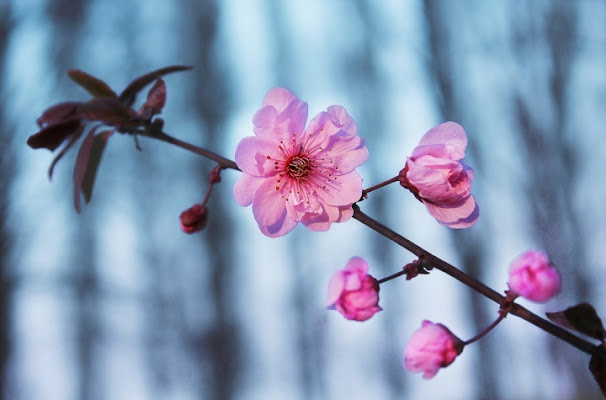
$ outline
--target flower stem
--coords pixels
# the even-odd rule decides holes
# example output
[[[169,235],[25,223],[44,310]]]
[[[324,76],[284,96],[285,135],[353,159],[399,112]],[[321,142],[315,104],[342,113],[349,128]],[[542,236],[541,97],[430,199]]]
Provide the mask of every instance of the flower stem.
[[[366,198],[369,193],[382,187],[386,186],[399,180],[399,176],[396,176],[383,182],[370,187],[369,188],[362,191],[362,198]]]
[[[489,287],[443,260],[425,250],[419,246],[382,224],[362,212],[357,204],[353,204],[354,213],[353,218],[357,220],[383,236],[404,248],[419,257],[423,257],[423,262],[429,264],[454,278],[484,296],[500,305],[502,308],[507,306],[510,300]],[[606,350],[594,344],[580,338],[559,326],[552,323],[536,315],[520,305],[513,303],[509,312],[511,314],[521,318],[554,336],[568,343],[586,353],[594,355],[606,360]]]
[[[482,338],[492,330],[505,318],[506,314],[507,313],[500,313],[499,316],[494,322],[481,332],[479,333],[475,336],[464,342],[465,347],[466,346]]]
[[[403,269],[402,270],[383,278],[377,281],[379,285],[380,284],[396,278],[407,273],[407,271]]]

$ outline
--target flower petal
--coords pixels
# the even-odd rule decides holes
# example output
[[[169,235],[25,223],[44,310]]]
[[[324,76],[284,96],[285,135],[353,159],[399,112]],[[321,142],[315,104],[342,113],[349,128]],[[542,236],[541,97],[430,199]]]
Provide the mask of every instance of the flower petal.
[[[456,229],[461,229],[470,227],[476,223],[479,217],[479,207],[473,196],[471,195],[460,203],[456,203],[451,205],[438,205],[428,202],[424,202],[425,205],[428,211],[440,224]]]
[[[430,156],[424,156],[416,160],[408,159],[406,164],[408,168],[406,175],[408,182],[414,186],[418,192],[419,196],[432,202],[438,204],[450,204],[457,203],[469,196],[471,189],[471,180],[464,169],[463,163],[442,159],[435,159]]]
[[[263,107],[270,106],[276,109],[279,113],[285,110],[291,102],[297,98],[292,92],[287,89],[279,87],[275,87],[270,90],[266,95],[263,100]]]
[[[267,227],[272,226],[284,218],[286,211],[285,201],[281,196],[280,191],[276,190],[276,186],[273,179],[264,179],[263,183],[256,190],[253,201],[253,214],[258,225]]]
[[[272,225],[266,226],[259,225],[261,232],[265,235],[272,238],[279,237],[283,236],[292,230],[297,225],[297,221],[293,220],[288,214],[289,213],[285,213],[277,222]]]
[[[253,116],[254,132],[257,136],[276,142],[283,141],[288,144],[293,137],[296,139],[297,144],[299,144],[300,137],[304,129],[308,114],[308,108],[307,103],[301,101],[293,95],[290,91],[280,88],[274,88],[269,92],[264,101],[264,106]]]
[[[357,256],[355,256],[350,259],[344,268],[344,270],[351,272],[355,272],[363,275],[367,273],[369,267],[367,262],[362,258]]]
[[[243,173],[234,185],[233,190],[234,196],[238,204],[244,207],[249,206],[253,201],[255,193],[260,185],[264,182],[264,178],[256,177]]]
[[[357,135],[358,128],[353,119],[347,112],[345,108],[341,106],[337,105],[332,106],[328,107],[327,111],[330,116],[332,124],[339,128],[339,130],[348,135],[353,136]]]
[[[343,290],[344,290],[345,274],[344,270],[339,270],[334,273],[331,278],[329,282],[325,304],[327,308],[334,309],[334,306],[340,297]]]
[[[444,144],[455,161],[464,158],[467,145],[467,136],[463,127],[455,122],[449,121],[437,126],[428,131],[421,139],[419,145],[422,146],[440,144]]]
[[[324,188],[318,188],[316,189],[318,197],[323,200],[326,204],[334,206],[341,206],[350,205],[360,200],[362,193],[362,178],[356,170],[354,170],[349,173],[344,175],[331,177],[326,177],[327,182]]]
[[[256,137],[249,136],[242,139],[237,147],[235,155],[235,160],[239,168],[244,172],[251,175],[261,177],[273,176],[276,172],[276,159],[282,159],[277,143]]]
[[[319,213],[312,213],[310,212],[306,213],[301,217],[300,222],[304,225],[309,229],[313,231],[323,232],[328,230],[334,221],[335,223],[339,216],[339,210],[337,207],[333,207],[326,205],[322,205],[321,208],[322,212],[318,214]]]

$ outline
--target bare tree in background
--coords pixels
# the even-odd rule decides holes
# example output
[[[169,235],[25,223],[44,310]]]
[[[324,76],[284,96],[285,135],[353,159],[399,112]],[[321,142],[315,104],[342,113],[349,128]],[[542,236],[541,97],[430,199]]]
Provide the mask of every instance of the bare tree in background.
[[[10,194],[15,170],[14,153],[6,149],[11,149],[15,137],[6,116],[4,108],[0,108],[0,141],[5,149],[0,160],[0,242],[0,328],[0,376],[0,396],[5,398],[6,390],[8,385],[7,378],[8,363],[11,352],[11,330],[8,328],[12,326],[12,299],[14,290],[15,278],[14,269],[10,267],[9,261],[11,252],[11,245],[14,241],[8,223]],[[9,18],[11,14],[10,9],[10,3],[2,2],[0,6],[0,61],[0,80],[5,80],[6,72],[6,59],[5,55],[10,34],[14,24]],[[1,99],[6,100],[8,93],[0,92]]]
[[[464,111],[461,107],[462,102],[458,101],[458,91],[463,90],[460,86],[464,84],[464,78],[456,75],[453,43],[457,37],[454,32],[453,20],[449,14],[449,6],[458,7],[454,4],[425,0],[424,4],[429,50],[427,65],[430,80],[435,83],[435,94],[440,112],[444,121],[451,120],[460,122],[469,130],[469,124],[464,121]],[[478,226],[461,236],[461,232],[452,231],[451,235],[454,245],[458,252],[461,260],[460,266],[464,271],[482,281],[486,255],[485,241],[481,239],[486,236],[489,226],[485,220],[483,226]],[[497,385],[498,377],[494,353],[490,351],[483,351],[479,353],[478,367],[475,372],[477,378],[475,387],[477,399],[499,398]],[[480,332],[496,314],[492,304],[487,304],[485,299],[470,290],[465,291],[470,312],[471,322],[475,331]],[[479,153],[475,147],[473,141],[469,142],[469,152],[475,160],[474,167],[480,169],[483,163]],[[494,348],[491,344],[492,338],[488,336],[483,339],[482,345],[488,348]],[[475,190],[479,190],[479,185],[474,182]],[[457,19],[456,24],[464,23]]]
[[[196,358],[202,370],[210,371],[204,380],[207,385],[206,394],[202,393],[200,398],[224,400],[233,398],[239,387],[239,383],[242,348],[237,310],[231,300],[231,293],[239,284],[235,282],[234,269],[235,259],[229,238],[233,236],[234,223],[230,219],[229,207],[232,203],[224,194],[230,195],[230,191],[215,190],[209,205],[209,218],[207,231],[212,233],[201,237],[207,255],[206,262],[200,264],[200,268],[210,269],[209,277],[210,281],[199,290],[210,290],[210,297],[212,304],[204,306],[214,308],[214,321],[203,331],[190,332],[188,342],[192,353]],[[192,115],[199,115],[200,137],[203,146],[214,149],[221,149],[226,120],[230,106],[228,77],[221,59],[222,53],[218,36],[219,6],[215,1],[200,2],[195,0],[183,0],[183,8],[187,17],[185,37],[196,37],[198,41],[189,41],[183,51],[194,55],[193,61],[196,66],[196,74],[192,77],[194,90]],[[215,166],[208,160],[200,160],[196,168],[199,173],[199,180],[205,188],[208,183],[209,172]]]
[[[311,287],[314,283],[310,280],[308,271],[302,268],[293,268],[292,272],[293,276],[292,294],[289,300],[294,310],[292,323],[296,326],[294,330],[294,340],[297,352],[298,370],[298,397],[309,400],[316,399],[324,399],[326,395],[325,367],[326,343],[326,336],[325,325],[318,323],[317,310],[309,305],[309,293],[313,291]],[[289,30],[288,21],[284,18],[285,8],[290,5],[280,0],[274,0],[267,5],[272,32],[270,36],[273,40],[272,46],[275,50],[273,58],[275,85],[295,89],[297,81],[292,72],[295,68],[291,43],[293,39],[292,34]],[[290,243],[289,252],[297,259],[304,259],[309,252],[309,244],[304,240],[293,239]],[[309,232],[294,231],[290,234],[294,236],[310,234]]]
[[[569,93],[573,69],[579,48],[577,7],[572,2],[556,1],[540,7],[532,3],[514,11],[513,19],[524,22],[515,25],[515,46],[521,71],[529,75],[528,81],[536,84],[531,93],[517,92],[514,97],[517,114],[519,139],[522,144],[524,165],[527,171],[526,194],[531,210],[533,233],[554,262],[564,271],[587,265],[586,250],[574,205],[575,186],[578,176],[578,150],[574,147],[576,133],[569,118],[571,114]],[[551,339],[551,356],[576,381],[578,398],[589,399],[597,395],[595,385],[587,371],[577,367],[578,359],[575,353],[572,359],[569,352],[563,351],[566,344]],[[593,287],[586,274],[566,274],[567,279],[565,295],[573,301],[593,301]],[[546,54],[550,68],[541,68],[538,64],[543,61]],[[523,18],[533,14],[535,18]]]
[[[96,240],[94,222],[86,216],[73,215],[72,225],[77,227],[74,233],[75,239],[71,242],[76,244],[70,253],[69,263],[72,267],[67,283],[73,292],[73,307],[75,315],[76,359],[78,375],[78,399],[85,400],[101,399],[105,396],[96,383],[95,354],[95,349],[99,342],[101,328],[98,324],[99,311],[98,306],[99,293],[97,267],[95,260]],[[51,25],[51,49],[50,54],[52,58],[49,63],[58,76],[63,77],[67,69],[74,68],[78,46],[86,46],[86,38],[81,34],[86,13],[89,4],[88,0],[59,0],[48,2],[46,11]],[[60,180],[70,184],[65,192],[71,191],[71,181]],[[73,88],[74,93],[81,88]]]
[[[387,84],[384,80],[379,61],[379,46],[382,40],[380,19],[375,15],[372,1],[360,1],[354,3],[355,11],[361,21],[361,46],[340,66],[347,80],[346,87],[352,87],[351,97],[360,101],[358,108],[362,114],[356,116],[356,120],[364,121],[359,128],[369,143],[373,140],[370,136],[381,138],[380,133],[385,131],[385,101],[381,94],[385,92]],[[401,350],[393,338],[398,336],[399,327],[398,321],[394,316],[403,311],[397,299],[397,292],[391,290],[381,294],[382,306],[392,312],[392,318],[384,318],[381,332],[384,345],[382,357],[386,361],[382,363],[382,373],[391,398],[400,399],[406,392],[405,379],[400,368],[401,360]],[[392,272],[397,263],[393,253],[387,250],[389,244],[381,238],[373,235],[369,241],[373,257],[377,262],[376,266],[378,276],[386,276]],[[372,193],[372,200],[367,205],[373,208],[369,211],[378,221],[390,221],[389,197],[382,190]],[[387,176],[380,157],[370,157],[370,176],[364,180],[368,183],[380,182],[392,176]],[[382,150],[381,146],[391,146],[383,141],[374,143],[379,152]]]

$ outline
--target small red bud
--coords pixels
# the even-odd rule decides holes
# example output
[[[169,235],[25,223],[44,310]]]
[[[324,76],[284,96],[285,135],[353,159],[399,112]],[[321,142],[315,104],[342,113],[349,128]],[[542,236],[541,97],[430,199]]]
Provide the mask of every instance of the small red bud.
[[[185,233],[190,234],[200,231],[205,227],[207,220],[207,210],[205,206],[201,204],[197,204],[184,211],[180,215],[180,224],[181,228]]]
[[[209,175],[209,179],[211,184],[215,184],[221,182],[221,177],[220,172],[221,174],[221,168],[218,166],[212,170]]]

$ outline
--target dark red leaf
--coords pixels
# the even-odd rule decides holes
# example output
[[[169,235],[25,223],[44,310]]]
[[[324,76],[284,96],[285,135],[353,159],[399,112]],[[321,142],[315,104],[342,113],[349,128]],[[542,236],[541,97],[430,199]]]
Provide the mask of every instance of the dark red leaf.
[[[136,115],[132,109],[123,105],[118,100],[106,97],[99,98],[95,98],[83,104],[77,109],[82,117],[89,120],[100,121],[104,123],[115,127],[121,131],[133,126],[132,118]]]
[[[605,333],[602,322],[593,306],[587,303],[581,303],[581,304],[568,308],[562,311],[550,313],[546,313],[548,318],[555,323],[567,328],[581,333],[601,341],[604,341]]]
[[[81,129],[82,123],[80,119],[74,118],[75,119],[70,119],[51,125],[45,127],[38,132],[32,135],[28,138],[27,143],[32,149],[45,148],[53,151],[62,144],[64,140],[73,135]]]
[[[80,213],[81,208],[80,205],[80,193],[83,181],[89,161],[94,139],[94,132],[96,128],[93,128],[83,141],[79,150],[73,172],[73,199],[74,207],[77,213]]]
[[[137,119],[144,120],[150,120],[152,116],[161,112],[165,104],[166,98],[166,87],[164,81],[161,79],[157,79],[155,83],[152,87],[148,93],[146,102],[143,105],[137,114]]]
[[[157,79],[155,83],[152,87],[148,93],[147,99],[145,104],[150,106],[154,112],[156,114],[161,112],[165,104],[166,100],[166,87],[165,82],[161,79]]]
[[[92,191],[96,175],[105,146],[109,138],[113,134],[113,130],[105,131],[95,135],[95,127],[89,133],[83,142],[78,155],[73,174],[74,188],[74,207],[79,214],[80,210],[80,191],[84,196],[85,202],[88,203],[92,196]]]
[[[137,94],[142,90],[150,83],[164,75],[174,72],[189,70],[193,68],[192,66],[170,66],[149,73],[139,77],[129,84],[120,95],[119,100],[125,105],[129,107],[135,102]]]
[[[105,97],[118,98],[117,94],[110,88],[108,84],[101,80],[83,71],[79,70],[68,70],[68,76],[76,83],[82,87],[90,93],[94,97]]]
[[[593,355],[591,359],[589,364],[589,368],[595,380],[598,384],[604,397],[606,397],[606,363],[603,357]]]
[[[76,111],[78,107],[83,103],[80,102],[65,102],[54,105],[45,110],[41,116],[37,120],[38,125],[42,128],[52,125],[67,119],[71,119],[77,115]]]
[[[69,141],[54,158],[50,166],[48,171],[49,179],[52,179],[52,176],[55,165],[58,163],[67,152],[77,141],[80,137],[84,129],[85,125],[81,124],[77,132],[74,133],[69,140]]]

